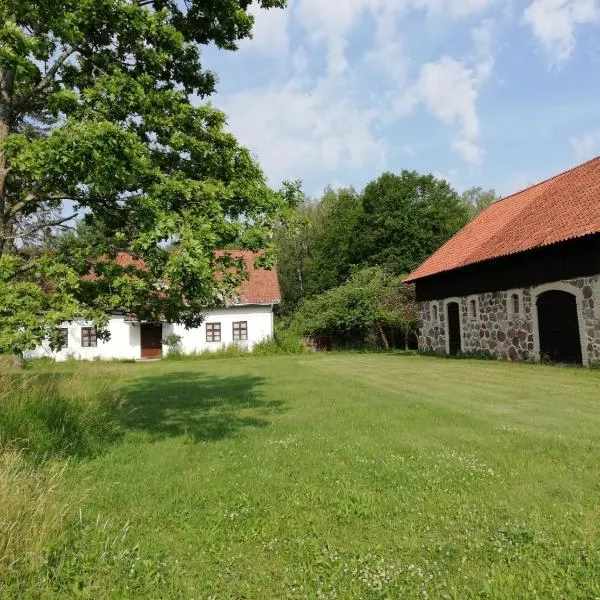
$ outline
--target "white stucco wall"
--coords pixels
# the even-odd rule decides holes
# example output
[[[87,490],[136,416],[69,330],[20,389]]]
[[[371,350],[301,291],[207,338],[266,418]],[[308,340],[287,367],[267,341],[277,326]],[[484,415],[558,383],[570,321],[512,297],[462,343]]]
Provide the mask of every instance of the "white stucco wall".
[[[163,338],[173,333],[182,336],[182,351],[187,354],[209,350],[215,350],[233,344],[233,322],[247,321],[248,326],[248,340],[244,342],[235,342],[251,351],[255,344],[273,336],[273,311],[271,305],[259,306],[239,306],[208,312],[201,327],[188,330],[182,325],[163,323]],[[46,342],[31,352],[25,353],[25,358],[34,358],[49,357],[61,361],[71,358],[82,360],[141,359],[141,340],[139,324],[126,321],[123,315],[113,315],[109,321],[110,341],[97,340],[97,347],[85,348],[81,346],[81,328],[92,325],[84,320],[77,320],[71,323],[65,323],[61,326],[68,329],[68,347],[56,352],[52,351]],[[217,323],[221,323],[221,343],[206,343],[206,323]],[[164,356],[168,351],[166,345],[163,349]]]
[[[255,344],[273,336],[273,312],[271,306],[240,306],[209,312],[200,328],[188,330],[182,325],[176,324],[163,324],[163,337],[173,333],[182,337],[182,349],[184,353],[189,354],[202,352],[206,350],[214,350],[231,345],[233,341],[233,323],[245,321],[248,323],[248,340],[244,342],[234,342],[252,351]],[[206,327],[206,323],[221,323],[221,342],[206,342]]]
[[[76,320],[71,323],[63,323],[61,327],[68,329],[68,346],[56,352],[52,351],[46,342],[34,351],[25,354],[25,358],[39,357],[50,357],[60,361],[72,358],[83,360],[114,359],[139,359],[141,351],[140,326],[126,322],[124,316],[116,315],[111,317],[107,328],[110,333],[110,340],[106,342],[98,339],[96,347],[81,347],[81,329],[92,324],[83,319]]]

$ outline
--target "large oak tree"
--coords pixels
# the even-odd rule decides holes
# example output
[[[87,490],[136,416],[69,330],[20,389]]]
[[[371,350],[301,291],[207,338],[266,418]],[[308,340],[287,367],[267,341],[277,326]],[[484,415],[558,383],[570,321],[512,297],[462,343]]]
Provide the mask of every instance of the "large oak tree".
[[[104,324],[107,311],[126,309],[146,320],[165,318],[192,326],[199,322],[205,309],[223,300],[242,275],[241,265],[215,261],[213,250],[233,243],[254,250],[269,247],[272,231],[297,195],[294,186],[285,186],[279,193],[270,190],[256,161],[225,129],[225,116],[203,100],[215,91],[215,75],[202,65],[201,47],[211,44],[234,51],[239,40],[252,36],[251,0],[0,0],[0,352],[15,352],[34,345],[61,322],[79,316]],[[101,235],[67,236],[61,245],[47,243],[58,231],[80,218]],[[122,250],[145,260],[146,269],[121,268],[110,261]],[[283,8],[286,0],[254,0],[263,8]]]

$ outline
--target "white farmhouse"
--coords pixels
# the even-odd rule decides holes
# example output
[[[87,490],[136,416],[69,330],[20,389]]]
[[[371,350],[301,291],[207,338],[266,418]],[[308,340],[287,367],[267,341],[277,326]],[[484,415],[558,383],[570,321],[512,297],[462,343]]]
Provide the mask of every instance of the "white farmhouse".
[[[53,352],[47,343],[26,354],[26,358],[50,357],[60,361],[72,358],[84,360],[138,359],[157,359],[167,354],[168,348],[161,343],[170,334],[181,336],[181,348],[184,353],[189,354],[218,349],[234,344],[252,350],[255,344],[272,337],[274,332],[273,317],[274,306],[281,302],[281,294],[276,270],[254,269],[255,254],[247,251],[227,251],[234,257],[243,257],[250,277],[240,287],[236,302],[222,308],[208,311],[201,326],[187,330],[183,325],[170,323],[140,323],[124,312],[112,314],[107,328],[110,333],[110,341],[103,341],[97,338],[92,324],[82,320],[62,324],[61,331],[63,342],[61,349]],[[124,264],[133,259],[125,254],[117,256],[117,263]]]

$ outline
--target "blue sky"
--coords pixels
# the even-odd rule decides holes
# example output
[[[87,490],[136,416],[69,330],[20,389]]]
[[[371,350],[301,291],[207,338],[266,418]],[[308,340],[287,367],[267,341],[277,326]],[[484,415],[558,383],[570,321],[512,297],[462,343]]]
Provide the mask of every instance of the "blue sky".
[[[255,39],[243,42],[237,54],[208,49],[203,60],[219,76],[219,91],[211,101],[228,114],[230,129],[257,157],[274,187],[285,179],[302,179],[306,193],[317,196],[327,184],[362,186],[386,170],[416,169],[446,178],[459,190],[478,185],[508,194],[600,154],[600,0],[291,0],[286,11],[256,11]]]

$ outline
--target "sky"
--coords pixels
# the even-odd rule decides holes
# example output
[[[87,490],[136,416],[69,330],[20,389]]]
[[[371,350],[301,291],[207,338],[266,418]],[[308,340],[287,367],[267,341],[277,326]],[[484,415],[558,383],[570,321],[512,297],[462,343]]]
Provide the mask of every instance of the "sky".
[[[227,113],[230,130],[255,154],[274,188],[283,181],[301,179],[306,194],[317,197],[327,185],[360,188],[386,171],[417,170],[445,178],[460,191],[475,186],[492,188],[504,196],[600,154],[600,0],[289,0],[287,10],[256,10],[255,38],[243,41],[237,53],[206,49],[203,63],[219,76],[218,92],[210,101]]]

